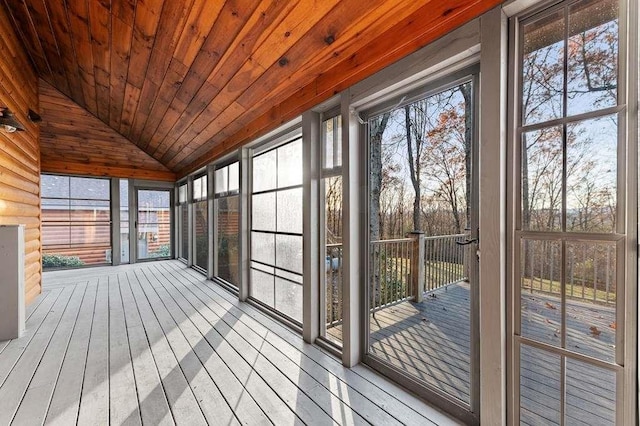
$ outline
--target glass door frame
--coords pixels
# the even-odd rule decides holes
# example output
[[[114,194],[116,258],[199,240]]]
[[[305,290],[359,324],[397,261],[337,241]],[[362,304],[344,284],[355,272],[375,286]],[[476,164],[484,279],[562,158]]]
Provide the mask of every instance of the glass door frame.
[[[364,363],[385,376],[408,388],[435,405],[469,424],[480,424],[480,366],[479,273],[479,256],[468,256],[475,259],[469,272],[470,292],[470,340],[469,344],[470,354],[470,404],[466,404],[429,385],[425,382],[410,375],[393,365],[369,354],[370,319],[369,304],[370,297],[369,280],[370,245],[369,240],[369,196],[362,200],[363,222],[361,231],[366,240],[362,248],[363,279],[361,285],[362,304],[361,323],[362,334],[361,345]],[[472,82],[472,105],[473,123],[472,162],[471,231],[470,239],[476,239],[476,243],[467,246],[470,252],[477,252],[479,245],[479,200],[480,194],[479,169],[480,79],[480,67],[477,63],[425,84],[418,88],[366,109],[359,113],[362,154],[366,164],[362,169],[361,181],[369,194],[369,160],[370,156],[367,123],[369,118],[449,89],[465,82]]]
[[[130,189],[133,184],[133,193],[132,206],[135,207],[133,212],[134,218],[134,225],[133,227],[135,239],[133,253],[130,254],[131,263],[137,263],[161,260],[168,260],[174,258],[175,250],[175,211],[174,207],[175,187],[173,183],[168,186],[161,184],[157,186],[151,185],[140,185],[134,182],[130,182]],[[138,234],[139,224],[139,191],[161,191],[169,193],[169,208],[170,226],[169,235],[170,251],[168,256],[145,258],[140,258],[138,254],[139,246]]]

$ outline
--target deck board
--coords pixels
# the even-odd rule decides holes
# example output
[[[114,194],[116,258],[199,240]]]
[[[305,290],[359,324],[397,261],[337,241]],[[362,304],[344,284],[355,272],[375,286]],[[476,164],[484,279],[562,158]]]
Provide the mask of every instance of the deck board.
[[[334,357],[318,347],[304,343],[300,335],[248,304],[240,302],[229,292],[176,260],[124,266],[44,273],[44,293],[29,307],[26,333],[23,338],[0,343],[0,424],[241,424],[458,424],[445,415],[363,366],[347,369]]]
[[[359,365],[351,369],[344,369],[334,357],[329,357],[316,346],[305,344],[300,337],[281,324],[264,315],[249,304],[238,302],[236,298],[219,287],[207,285],[202,276],[191,269],[191,282],[199,287],[238,320],[270,342],[292,360],[301,354],[307,363],[312,362],[324,368],[327,371],[320,374],[328,375],[331,381],[340,380],[338,389],[341,394],[356,398],[360,395],[367,399],[404,424],[448,424],[451,420],[436,410],[426,405],[413,395],[402,390],[381,376],[374,373],[367,368]],[[166,267],[166,263],[159,265]]]
[[[465,402],[469,401],[470,375],[469,341],[470,329],[468,284],[461,282],[428,293],[421,303],[406,301],[377,310],[370,317],[370,354],[442,391]],[[559,357],[525,347],[521,353],[521,394],[522,420],[524,424],[537,424],[557,421],[559,414],[560,385],[558,379],[560,368]],[[567,370],[567,411],[568,420],[577,424],[613,424],[616,395],[615,378],[611,372],[574,362],[573,367]],[[579,353],[609,361],[614,350],[615,312],[613,307],[571,300],[567,305],[568,348]],[[535,292],[523,294],[523,335],[531,339],[548,344],[557,344],[560,324],[559,300],[556,296]],[[589,332],[593,325],[601,332],[596,337]]]

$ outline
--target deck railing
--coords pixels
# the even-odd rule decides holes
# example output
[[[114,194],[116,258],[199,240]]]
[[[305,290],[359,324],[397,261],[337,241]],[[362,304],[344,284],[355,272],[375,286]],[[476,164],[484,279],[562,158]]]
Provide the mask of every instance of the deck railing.
[[[373,311],[411,298],[414,294],[411,288],[412,265],[412,260],[416,258],[415,240],[411,238],[374,241],[370,243],[370,262],[369,266],[370,288],[370,306]]]
[[[617,287],[616,282],[616,249],[614,243],[572,242],[566,244],[565,291],[566,297],[575,300],[581,300],[601,304],[615,304]],[[521,249],[523,253],[522,258],[527,260],[521,262],[521,287],[523,292],[552,294],[559,295],[561,291],[562,273],[560,247],[558,243],[553,241],[537,241],[529,240],[524,242]]]
[[[408,299],[421,300],[423,294],[468,279],[468,246],[457,244],[467,238],[468,234],[461,234],[425,237],[419,234],[410,234],[408,238],[374,241],[370,243],[369,282],[370,309],[374,311]],[[616,251],[614,245],[604,244],[574,243],[567,246],[566,287],[566,296],[575,300],[585,300],[597,303],[614,304],[616,300]],[[532,243],[526,247],[528,263],[522,262],[522,291],[560,294],[560,253],[554,244]],[[342,244],[329,244],[326,250],[326,319],[328,327],[342,322]],[[418,259],[423,259],[421,268]]]
[[[465,279],[466,273],[464,261],[465,248],[455,243],[466,239],[464,234],[442,236],[405,238],[375,241],[371,242],[369,270],[370,282],[370,305],[372,311],[414,298],[426,291],[431,291]],[[326,249],[325,266],[326,276],[326,322],[328,327],[342,323],[342,281],[343,249],[342,244],[327,244]],[[417,264],[420,258],[424,259],[422,268]],[[422,276],[424,280],[418,280],[418,275]]]
[[[441,288],[453,283],[466,280],[468,276],[465,259],[467,247],[455,243],[464,241],[468,236],[467,234],[450,235],[425,237],[425,261],[424,290],[428,292],[436,289]]]
[[[343,249],[342,244],[326,244],[326,265],[325,269],[326,273],[326,322],[328,328],[342,323],[342,303],[343,299],[342,294],[343,290],[342,281]]]

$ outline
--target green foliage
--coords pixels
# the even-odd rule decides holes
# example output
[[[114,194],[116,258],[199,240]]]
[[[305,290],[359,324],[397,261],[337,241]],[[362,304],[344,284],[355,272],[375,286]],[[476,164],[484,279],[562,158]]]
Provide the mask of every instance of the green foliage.
[[[64,268],[79,267],[85,264],[78,256],[68,256],[56,254],[44,254],[42,260],[43,268]]]
[[[161,246],[157,249],[149,254],[151,257],[168,257],[171,255],[171,251],[169,243]]]

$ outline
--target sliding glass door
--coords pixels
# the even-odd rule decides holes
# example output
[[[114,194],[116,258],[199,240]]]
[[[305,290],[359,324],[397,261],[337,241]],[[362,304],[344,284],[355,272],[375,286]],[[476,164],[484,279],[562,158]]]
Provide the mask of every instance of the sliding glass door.
[[[172,253],[171,248],[171,190],[143,189],[137,189],[136,193],[137,197],[137,218],[136,222],[137,238],[137,259],[142,260],[166,258],[170,257]]]
[[[475,105],[477,76],[470,72],[462,72],[412,95],[406,96],[367,114],[368,147],[369,207],[367,312],[367,363],[413,388],[464,418],[478,419],[478,358],[478,228]]]

